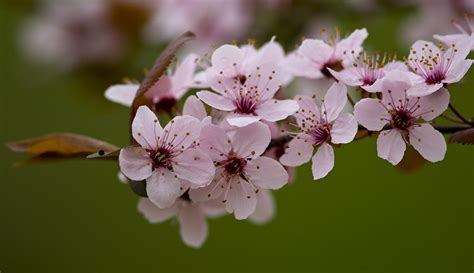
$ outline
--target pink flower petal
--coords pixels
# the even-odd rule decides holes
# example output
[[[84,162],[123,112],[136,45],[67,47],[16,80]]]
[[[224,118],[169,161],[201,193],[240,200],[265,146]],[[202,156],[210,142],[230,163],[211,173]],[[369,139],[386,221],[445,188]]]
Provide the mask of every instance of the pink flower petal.
[[[175,94],[173,92],[171,78],[168,76],[161,76],[157,82],[145,93],[145,97],[152,99],[155,102],[159,101],[160,99],[165,98],[171,97],[172,98],[176,98]]]
[[[227,121],[230,125],[238,127],[243,127],[256,123],[260,120],[260,117],[252,115],[236,114],[231,114],[233,115],[228,115],[226,118]]]
[[[257,187],[265,189],[278,189],[287,184],[288,180],[288,174],[282,165],[275,160],[268,157],[263,156],[254,159],[248,162],[245,168],[245,172],[250,182],[254,183]]]
[[[293,167],[299,166],[309,161],[311,158],[313,152],[313,148],[312,144],[307,139],[297,135],[294,139],[289,142],[288,146],[285,150],[285,153],[281,156],[280,161],[283,165]]]
[[[377,153],[379,157],[388,161],[393,165],[397,165],[402,159],[406,149],[406,145],[398,129],[393,129],[387,130],[381,132],[378,137],[377,142]]]
[[[415,115],[422,115],[419,117],[426,121],[429,121],[442,114],[447,108],[449,103],[450,95],[448,89],[442,88],[437,92],[420,98],[418,103],[419,107],[412,113]]]
[[[339,41],[336,45],[334,55],[338,57],[339,58],[343,56],[345,51],[348,54],[353,51],[356,55],[357,54],[362,50],[362,45],[365,40],[368,36],[368,31],[365,28],[361,29],[357,29],[352,32],[349,36]]]
[[[202,187],[208,185],[212,180],[214,178],[215,170],[214,164],[207,154],[199,150],[195,149],[188,149],[182,153],[174,158],[173,169],[176,175],[181,179],[189,181],[191,183],[191,187],[194,188]]]
[[[319,67],[311,62],[310,60],[300,54],[296,53],[288,54],[288,57],[282,62],[282,66],[284,70],[292,75],[300,77],[304,77],[314,79],[323,77]]]
[[[331,131],[331,142],[335,144],[349,143],[353,140],[356,134],[358,129],[358,125],[357,121],[353,115],[349,113],[344,113],[337,118],[333,124]]]
[[[318,65],[319,65],[318,69],[328,61],[331,57],[333,53],[333,48],[321,40],[317,39],[305,39],[302,43],[298,51],[302,55],[309,59]]]
[[[275,202],[272,194],[270,190],[260,190],[257,194],[257,203],[255,211],[250,215],[248,219],[252,222],[259,225],[265,224],[273,219],[275,215]]]
[[[337,119],[342,110],[345,106],[347,102],[347,87],[343,83],[339,82],[333,84],[326,93],[323,105],[321,109],[326,112],[326,116],[329,123]]]
[[[410,96],[414,96],[415,97],[420,96],[420,97],[424,96],[429,95],[439,90],[443,87],[443,83],[435,84],[426,84],[425,82],[415,85],[407,90],[407,94]]]
[[[132,134],[134,139],[144,148],[152,150],[156,148],[157,144],[157,137],[161,136],[163,130],[156,115],[146,106],[140,106],[137,111],[134,119],[132,123]]]
[[[123,174],[130,179],[136,181],[144,180],[152,175],[152,166],[150,157],[146,153],[146,151],[139,147],[130,147],[120,150],[119,161],[120,169]]]
[[[140,198],[138,204],[138,210],[150,223],[154,224],[163,222],[175,216],[178,211],[178,207],[176,203],[168,208],[160,209],[147,198]]]
[[[232,111],[236,109],[236,107],[233,101],[226,97],[209,91],[198,91],[196,95],[205,103],[214,108],[224,111]]]
[[[297,102],[293,100],[277,100],[273,99],[267,101],[259,106],[256,112],[259,117],[264,120],[272,122],[278,121],[282,120],[295,113],[299,108],[299,106]]]
[[[221,200],[214,199],[204,202],[200,202],[199,205],[204,214],[208,217],[212,217],[212,218],[221,216],[225,214],[226,212],[224,202],[223,204]]]
[[[244,57],[242,50],[236,46],[232,45],[223,45],[215,50],[211,58],[212,65],[218,72],[222,71],[224,76],[229,77],[236,76],[236,67],[240,65]]]
[[[138,84],[116,84],[118,85],[113,85],[107,88],[105,92],[105,97],[109,100],[125,106],[130,107],[131,106],[139,86]]]
[[[196,59],[199,57],[195,54],[189,54],[182,62],[177,65],[174,73],[171,78],[172,88],[177,99],[181,98],[193,85],[194,72],[196,67]]]
[[[220,161],[224,159],[227,154],[231,151],[232,147],[230,143],[230,139],[226,132],[221,128],[215,125],[210,124],[204,126],[201,131],[200,144],[199,148],[210,157],[213,161]]]
[[[227,212],[234,213],[235,218],[238,220],[242,220],[247,218],[254,212],[256,208],[257,200],[255,192],[245,181],[241,181],[240,183],[234,182],[233,183],[234,186],[229,191],[227,200],[225,203]]]
[[[314,180],[323,178],[333,169],[334,165],[334,152],[332,146],[326,143],[322,143],[319,147],[312,159],[312,171]]]
[[[302,127],[307,117],[310,117],[319,120],[321,116],[321,112],[319,108],[313,99],[307,96],[296,96],[294,100],[298,102],[299,108],[295,115],[296,120],[299,127]]]
[[[256,158],[261,155],[265,151],[269,144],[271,139],[271,135],[270,130],[267,125],[260,122],[257,122],[245,127],[241,127],[237,129],[231,140],[231,144],[234,150],[237,155],[243,158]]]
[[[207,118],[207,113],[203,103],[195,96],[191,94],[186,100],[183,107],[183,115],[187,115],[192,116],[200,120],[203,120],[206,116]]]
[[[446,78],[443,82],[450,83],[455,83],[460,81],[465,75],[468,71],[471,66],[473,61],[471,60],[460,60],[456,62],[453,62],[450,68],[447,72]]]
[[[150,201],[160,208],[165,208],[171,206],[176,200],[179,196],[181,192],[181,183],[178,177],[172,172],[165,168],[159,168],[153,172],[152,176],[147,179],[146,191]]]
[[[205,187],[194,189],[190,189],[189,194],[191,199],[195,202],[202,202],[212,200],[217,198],[218,202],[222,203],[224,190],[226,190],[222,187],[224,184],[224,178],[221,178],[222,180],[215,180],[209,185]],[[217,175],[219,175],[220,174],[216,174],[216,179],[218,178]]]
[[[338,80],[349,86],[362,86],[363,82],[359,75],[356,73],[354,68],[347,68],[339,72],[333,70],[329,68],[328,67],[329,72]]]
[[[425,52],[430,52],[428,53],[432,56],[439,54],[439,56],[443,56],[443,52],[441,52],[439,48],[431,42],[423,40],[417,40],[412,46],[409,54],[408,59],[411,59],[416,60],[414,59],[420,60],[422,56],[426,55]]]
[[[425,159],[430,161],[435,162],[443,160],[446,152],[447,148],[446,142],[443,135],[438,131],[433,128],[430,124],[424,123],[426,124],[421,124],[410,129],[409,134],[409,139],[410,143]]]
[[[384,107],[381,101],[377,99],[366,98],[361,100],[355,104],[354,113],[355,117],[360,124],[369,130],[374,131],[378,131],[382,129],[388,122],[391,117],[387,110]]]
[[[200,135],[201,127],[202,126],[200,121],[194,117],[190,116],[176,116],[167,124],[163,130],[163,138],[166,138],[166,140],[162,140],[168,144],[172,144],[175,149],[186,149],[192,144],[198,141]]]
[[[206,239],[208,234],[208,227],[205,215],[203,213],[196,205],[188,202],[183,204],[183,206],[179,212],[177,219],[180,225],[180,234],[183,241],[186,245],[196,248],[200,248]]]

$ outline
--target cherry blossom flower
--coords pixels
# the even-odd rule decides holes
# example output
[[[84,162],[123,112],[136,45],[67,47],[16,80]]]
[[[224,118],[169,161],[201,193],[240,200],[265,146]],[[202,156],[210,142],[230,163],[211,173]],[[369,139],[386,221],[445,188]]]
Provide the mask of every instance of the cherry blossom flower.
[[[201,129],[201,122],[192,116],[178,116],[171,120],[163,129],[155,115],[147,106],[140,106],[132,123],[132,135],[139,145],[125,148],[121,150],[119,160],[121,172],[130,179],[135,181],[146,180],[146,188],[147,194],[151,201],[159,207],[164,208],[170,206],[188,187],[195,188],[206,186],[213,180],[215,168],[211,160],[204,152],[190,147],[197,143]]]
[[[177,219],[180,226],[180,234],[182,239],[185,244],[191,247],[197,248],[201,247],[207,238],[208,234],[208,225],[206,219],[209,217],[213,218],[220,216],[225,213],[224,205],[220,202],[213,200],[205,202],[195,203],[185,198],[181,198],[169,207],[165,208],[159,208],[147,198],[140,198],[138,205],[138,210],[149,222],[154,224],[163,222],[174,217]]]
[[[328,91],[320,108],[311,97],[303,96],[297,96],[296,99],[300,106],[300,110],[294,115],[296,119],[300,132],[296,134],[292,141],[289,144],[280,160],[283,165],[296,167],[307,162],[312,158],[312,172],[315,180],[325,177],[334,167],[334,152],[331,144],[340,144],[352,142],[357,132],[357,122],[353,115],[349,113],[340,113],[347,102],[347,89],[345,85],[341,83],[334,83]],[[317,149],[316,153],[312,156],[315,147]]]
[[[352,60],[349,53],[356,54],[362,51],[362,44],[368,35],[366,28],[356,30],[347,37],[340,39],[338,32],[324,40],[320,39],[305,39],[302,43],[298,50],[289,55],[285,63],[286,70],[296,76],[311,78],[320,78],[324,76],[329,78],[333,76],[328,69],[339,71],[347,67],[351,64]]]
[[[383,78],[388,71],[397,70],[408,71],[407,66],[402,62],[393,61],[391,58],[386,55],[382,57],[378,54],[370,56],[362,52],[353,56],[353,62],[351,66],[339,72],[328,68],[329,72],[333,75],[333,77],[349,86],[355,86],[360,87],[366,91],[371,92],[377,92],[377,81]]]
[[[157,111],[171,112],[176,105],[177,101],[191,88],[194,87],[194,74],[196,66],[195,61],[198,55],[190,54],[185,57],[183,61],[177,65],[174,71],[168,75],[161,76],[160,78],[147,93],[146,96],[152,99],[154,104],[154,110]],[[129,107],[131,106],[136,93],[140,85],[132,82],[127,84],[118,84],[110,86],[105,92],[105,97],[112,101]]]
[[[224,45],[216,49],[211,56],[211,66],[204,71],[208,87],[220,80],[238,80],[241,84],[245,84],[247,77],[247,75],[253,72],[257,66],[273,66],[276,68],[281,69],[285,58],[285,53],[281,45],[275,41],[275,35],[270,41],[266,43],[258,49],[251,43],[238,47],[234,45]],[[282,84],[286,84],[291,80],[291,76],[286,73],[282,73]]]
[[[248,218],[251,214],[255,212],[259,198],[262,189],[279,189],[288,182],[288,175],[284,168],[275,160],[262,155],[270,142],[270,130],[265,124],[258,122],[244,127],[239,127],[232,135],[228,135],[223,129],[215,125],[207,125],[203,127],[200,142],[200,149],[208,153],[214,162],[216,167],[216,174],[212,183],[206,187],[190,190],[190,196],[193,201],[200,202],[215,199],[225,203],[226,210],[230,213],[234,213],[235,218],[240,220]]]
[[[150,23],[145,30],[145,37],[149,40],[154,42],[164,40],[169,40],[186,31],[192,31],[197,35],[198,39],[195,48],[203,49],[208,47],[212,44],[225,42],[229,40],[238,38],[245,33],[246,28],[250,22],[251,14],[251,5],[247,5],[241,1],[190,0],[160,0],[156,2],[154,15]]]
[[[408,95],[413,96],[425,96],[433,93],[441,89],[445,85],[458,82],[462,79],[469,69],[473,61],[466,58],[471,48],[472,41],[468,38],[458,43],[450,45],[449,49],[445,51],[430,42],[421,40],[415,42],[411,48],[410,53],[406,61],[408,65],[418,76],[413,82],[413,86],[408,89]]]
[[[399,72],[396,77],[384,80],[382,84],[382,99],[376,99],[368,98],[360,100],[355,106],[355,115],[359,123],[370,131],[381,131],[377,140],[377,152],[378,156],[389,161],[392,165],[397,165],[402,159],[406,148],[406,144],[410,144],[426,159],[432,162],[443,160],[446,150],[446,143],[442,134],[433,128],[434,127],[428,123],[447,109],[449,101],[449,92],[444,88],[433,94],[422,97],[409,97],[407,91],[410,87],[410,79]]]
[[[230,125],[242,127],[261,120],[273,122],[282,120],[297,111],[298,107],[297,103],[292,100],[277,100],[272,98],[279,89],[284,77],[282,72],[275,67],[274,63],[269,62],[253,66],[251,72],[246,69],[247,74],[241,74],[237,70],[242,66],[237,64],[241,58],[240,50],[236,47],[224,45],[213,54],[213,66],[223,68],[218,72],[223,76],[214,78],[209,84],[216,93],[204,90],[197,93],[197,96],[204,102],[212,107],[222,111],[232,112],[233,114],[226,117]]]
[[[463,40],[470,39],[471,41],[471,51],[474,50],[474,19],[472,15],[466,15],[466,21],[469,28],[468,30],[464,29],[460,24],[454,21],[453,20],[453,25],[458,29],[460,33],[456,34],[440,35],[434,35],[434,38],[442,42],[447,45],[457,44],[463,41]]]
[[[21,44],[27,57],[34,62],[42,64],[52,64],[62,69],[68,70],[84,64],[107,64],[112,63],[119,59],[127,47],[122,34],[114,27],[107,16],[108,8],[105,1],[66,1],[48,0],[43,2],[40,12],[33,17],[26,21],[21,33]]]

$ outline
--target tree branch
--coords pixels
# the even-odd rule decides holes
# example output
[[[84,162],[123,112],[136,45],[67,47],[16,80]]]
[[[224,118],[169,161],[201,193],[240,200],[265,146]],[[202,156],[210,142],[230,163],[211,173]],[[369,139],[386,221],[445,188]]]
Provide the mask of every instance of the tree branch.
[[[450,134],[467,129],[471,128],[470,126],[464,125],[447,126],[441,125],[437,125],[439,126],[434,126],[435,129],[444,134]],[[289,135],[285,135],[277,138],[273,138],[267,148],[267,150],[268,150],[274,147],[279,147],[289,142],[293,139],[293,136]],[[359,126],[359,131],[368,130],[363,127]]]

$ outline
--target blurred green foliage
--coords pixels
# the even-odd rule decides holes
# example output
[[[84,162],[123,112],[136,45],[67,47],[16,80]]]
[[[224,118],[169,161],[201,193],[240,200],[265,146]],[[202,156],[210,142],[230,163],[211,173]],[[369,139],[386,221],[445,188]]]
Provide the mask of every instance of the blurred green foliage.
[[[230,216],[210,221],[210,236],[201,250],[189,249],[181,243],[176,222],[171,221],[160,225],[151,225],[136,211],[137,197],[117,180],[118,165],[108,162],[73,161],[12,169],[11,164],[25,156],[8,151],[5,147],[0,150],[0,272],[6,272],[330,272],[470,272],[474,271],[473,210],[473,146],[449,145],[445,161],[434,164],[427,164],[418,172],[408,175],[402,174],[385,161],[376,157],[375,138],[355,142],[336,150],[336,166],[332,173],[322,181],[312,181],[309,165],[298,169],[296,183],[275,192],[278,213],[275,220],[262,227],[243,221],[236,221]],[[84,70],[58,76],[46,69],[29,65],[21,58],[17,43],[18,26],[30,11],[27,6],[9,1],[0,4],[1,41],[0,45],[1,115],[0,142],[27,138],[55,131],[67,131],[85,134],[119,145],[127,144],[128,109],[105,100],[102,95],[106,87],[125,76],[141,79],[144,67],[150,66],[159,51],[157,47],[143,46],[134,61],[119,68],[119,72]],[[340,23],[339,27],[347,32],[359,27],[367,27],[370,35],[366,43],[372,49],[404,52],[397,42],[397,26],[411,10],[387,10],[368,16],[350,15],[349,10],[325,3]],[[473,115],[474,73],[472,69],[462,84],[452,89],[452,101],[464,114]],[[286,27],[273,26],[269,23],[264,34],[254,33],[265,40],[275,33],[291,49],[299,34]],[[282,21],[300,27],[297,13]],[[281,19],[269,18],[269,22],[282,23]],[[303,12],[299,5],[293,12]]]

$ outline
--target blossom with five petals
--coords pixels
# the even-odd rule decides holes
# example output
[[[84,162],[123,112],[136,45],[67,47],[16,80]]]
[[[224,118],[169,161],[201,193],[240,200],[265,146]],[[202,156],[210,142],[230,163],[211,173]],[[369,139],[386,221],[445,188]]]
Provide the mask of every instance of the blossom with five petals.
[[[347,102],[347,89],[345,85],[341,83],[334,83],[328,91],[320,108],[311,97],[303,96],[297,96],[296,99],[300,105],[300,109],[295,115],[298,126],[300,130],[291,141],[280,160],[283,165],[290,166],[298,166],[307,162],[312,158],[312,172],[315,180],[325,177],[334,167],[334,152],[331,144],[340,144],[352,142],[357,132],[357,122],[353,115],[349,113],[341,113]],[[317,147],[316,153],[312,157],[313,151]]]
[[[130,179],[135,181],[146,180],[146,188],[147,194],[151,201],[159,207],[164,208],[172,205],[179,196],[190,187],[196,188],[208,185],[214,176],[215,168],[210,158],[203,152],[195,148],[201,131],[201,122],[196,118],[189,116],[178,116],[171,120],[163,129],[155,115],[147,106],[140,106],[132,123],[132,134],[139,146],[132,146],[120,150],[119,161],[121,172]]]
[[[273,98],[276,92],[279,90],[284,78],[282,71],[278,69],[276,64],[272,62],[264,62],[260,65],[259,63],[252,62],[249,68],[243,68],[242,58],[242,53],[239,48],[227,45],[224,45],[215,51],[213,55],[213,66],[215,65],[218,70],[218,76],[210,78],[208,83],[216,93],[204,90],[197,93],[197,96],[204,102],[212,107],[222,111],[233,112],[226,118],[230,125],[241,127],[262,120],[273,122],[282,120],[297,111],[298,105],[294,100],[277,100]]]
[[[472,39],[465,39],[455,44],[451,44],[446,51],[430,42],[421,40],[415,42],[411,48],[410,53],[406,62],[408,65],[417,76],[413,80],[413,85],[407,91],[409,96],[425,96],[433,93],[441,89],[445,85],[457,82],[461,80],[470,68],[473,60],[465,59],[471,50]]]
[[[410,87],[410,80],[400,72],[392,77],[385,79],[382,84],[382,99],[376,99],[368,98],[360,100],[355,106],[354,113],[359,123],[370,131],[381,131],[377,140],[377,150],[378,156],[389,161],[393,165],[398,164],[402,159],[406,148],[406,144],[410,144],[426,159],[432,162],[443,160],[446,150],[446,143],[442,134],[436,130],[428,122],[441,114],[448,107],[449,99],[449,92],[444,88],[433,94],[422,97],[410,97],[407,91]]]
[[[238,127],[232,135],[227,134],[223,129],[215,125],[207,125],[203,127],[200,140],[200,149],[208,153],[214,162],[216,167],[216,174],[212,183],[206,187],[190,190],[190,194],[191,200],[198,202],[216,199],[224,203],[227,211],[234,214],[236,219],[245,219],[255,212],[259,198],[262,189],[279,189],[288,182],[288,175],[284,168],[275,160],[268,157],[262,156],[270,142],[270,131],[267,125],[260,122],[256,122],[245,127]]]
[[[357,54],[362,51],[362,44],[369,34],[365,28],[357,29],[348,36],[340,40],[338,32],[324,40],[320,39],[305,39],[295,53],[290,54],[285,62],[286,70],[295,76],[311,78],[322,78],[323,76],[331,78],[332,76],[328,69],[339,71],[349,66],[353,61],[350,54]]]

